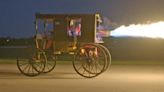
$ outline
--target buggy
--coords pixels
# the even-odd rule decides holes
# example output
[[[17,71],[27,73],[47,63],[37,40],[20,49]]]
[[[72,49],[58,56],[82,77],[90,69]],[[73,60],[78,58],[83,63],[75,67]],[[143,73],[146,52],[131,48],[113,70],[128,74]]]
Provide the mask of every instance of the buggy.
[[[88,78],[92,78],[97,76],[106,71],[111,64],[111,55],[108,49],[100,43],[103,43],[102,37],[99,37],[98,33],[100,32],[99,27],[102,21],[100,15],[101,14],[44,14],[36,13],[35,16],[35,30],[36,28],[34,40],[35,40],[35,46],[29,54],[27,58],[20,58],[20,56],[17,60],[17,66],[21,73],[28,76],[36,76],[40,74],[41,73],[46,73],[50,72],[55,68],[56,64],[57,57],[61,55],[66,54],[73,56],[72,62],[73,66],[73,67],[78,74],[84,77]]]

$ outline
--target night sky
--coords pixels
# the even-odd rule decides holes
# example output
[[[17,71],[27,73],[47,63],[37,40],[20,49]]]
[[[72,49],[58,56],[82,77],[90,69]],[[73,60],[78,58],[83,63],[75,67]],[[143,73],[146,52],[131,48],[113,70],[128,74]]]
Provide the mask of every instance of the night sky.
[[[33,23],[34,21],[34,16],[36,12],[47,13],[99,13],[107,17],[111,20],[119,25],[127,25],[132,24],[145,23],[149,21],[155,22],[158,21],[164,21],[164,0],[0,0],[0,37],[28,37],[33,36],[35,32],[34,28],[35,28]]]

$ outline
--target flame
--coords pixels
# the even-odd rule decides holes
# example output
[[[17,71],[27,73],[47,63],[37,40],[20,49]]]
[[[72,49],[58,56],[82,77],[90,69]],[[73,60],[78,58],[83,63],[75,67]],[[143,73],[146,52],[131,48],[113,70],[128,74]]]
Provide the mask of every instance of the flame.
[[[122,36],[138,37],[143,37],[156,38],[160,38],[164,39],[164,22],[162,21],[158,22],[149,24],[135,24],[137,25],[133,24],[129,25],[130,26],[125,26],[123,25],[118,28],[117,28],[111,32],[111,36],[119,37]]]

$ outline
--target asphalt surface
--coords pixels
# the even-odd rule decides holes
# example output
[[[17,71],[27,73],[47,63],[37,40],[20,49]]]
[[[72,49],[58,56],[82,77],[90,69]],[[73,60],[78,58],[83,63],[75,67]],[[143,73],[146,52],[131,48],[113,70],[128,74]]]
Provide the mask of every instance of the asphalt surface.
[[[51,72],[47,74],[42,74],[36,77],[29,77],[22,75],[19,71],[16,66],[16,64],[0,64],[0,92],[164,92],[164,65],[157,64],[151,65],[126,65],[128,64],[120,65],[112,65],[109,70],[108,70],[102,74],[95,78],[89,78],[91,79],[81,77],[81,76],[76,73],[73,68],[72,65],[68,64],[61,64],[57,65],[55,69]]]

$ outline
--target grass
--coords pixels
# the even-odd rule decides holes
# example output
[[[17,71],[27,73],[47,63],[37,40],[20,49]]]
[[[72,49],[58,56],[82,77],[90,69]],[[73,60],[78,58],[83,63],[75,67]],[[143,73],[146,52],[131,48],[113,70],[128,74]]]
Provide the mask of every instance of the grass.
[[[132,65],[130,64],[134,65],[132,64],[139,65],[149,65],[160,64],[164,64],[164,61],[153,61],[139,60],[114,60],[110,63],[112,63],[112,65]],[[16,59],[0,59],[0,64],[16,64]],[[57,64],[72,64],[72,61],[70,60],[66,60],[68,61],[64,60],[57,60]]]
[[[0,59],[0,64],[16,64],[17,60],[18,59]],[[72,61],[68,61],[62,60],[59,61],[58,59],[57,64],[72,64]]]
[[[16,64],[16,59],[0,59],[0,64]]]
[[[162,61],[156,60],[158,61],[152,60],[153,61],[149,60],[121,60],[123,61],[119,60],[120,61],[116,60],[118,61],[112,61],[112,65],[149,65],[160,64],[164,64],[164,61]]]

